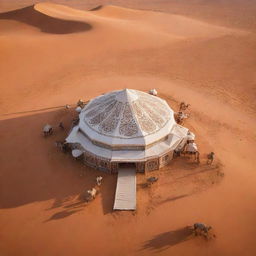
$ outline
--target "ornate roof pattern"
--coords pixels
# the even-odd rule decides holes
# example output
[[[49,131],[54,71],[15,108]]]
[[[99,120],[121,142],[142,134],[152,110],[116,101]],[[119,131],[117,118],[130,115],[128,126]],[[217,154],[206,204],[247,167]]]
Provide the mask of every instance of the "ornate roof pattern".
[[[92,100],[90,102],[82,111],[80,118],[92,129],[99,133],[104,135],[122,138],[130,138],[144,136],[154,133],[161,129],[170,119],[173,112],[165,101],[159,98],[140,91],[134,90],[127,89],[119,91],[114,91],[104,95],[99,96]]]

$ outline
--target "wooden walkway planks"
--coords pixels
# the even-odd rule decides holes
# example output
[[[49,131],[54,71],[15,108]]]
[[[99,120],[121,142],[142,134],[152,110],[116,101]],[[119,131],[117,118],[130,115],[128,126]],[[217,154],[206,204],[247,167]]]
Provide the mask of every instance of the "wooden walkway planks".
[[[136,208],[136,171],[135,169],[127,168],[122,168],[124,169],[119,169],[116,190],[114,206],[114,210],[135,210]]]

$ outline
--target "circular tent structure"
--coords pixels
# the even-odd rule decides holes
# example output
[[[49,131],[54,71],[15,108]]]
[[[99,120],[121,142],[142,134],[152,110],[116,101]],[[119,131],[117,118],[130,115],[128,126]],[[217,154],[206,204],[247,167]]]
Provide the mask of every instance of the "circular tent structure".
[[[82,151],[84,156],[84,162],[88,165],[104,171],[116,172],[118,168],[127,167],[134,167],[139,172],[143,172],[152,170],[156,170],[169,163],[172,158],[174,149],[182,148],[185,145],[188,134],[188,129],[177,124],[174,119],[174,113],[164,99],[136,90],[125,89],[123,90],[115,91],[99,96],[92,100],[84,107],[79,115],[79,124],[73,127],[66,141],[73,149],[78,149]]]

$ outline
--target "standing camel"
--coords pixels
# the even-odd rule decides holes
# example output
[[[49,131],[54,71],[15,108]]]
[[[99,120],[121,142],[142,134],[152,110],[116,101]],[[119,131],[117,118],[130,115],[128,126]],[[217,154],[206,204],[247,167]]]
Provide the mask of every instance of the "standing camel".
[[[215,157],[215,153],[213,152],[212,152],[208,154],[207,157],[207,164],[211,165]]]
[[[182,111],[186,110],[190,105],[191,104],[186,104],[185,102],[181,102],[180,105],[179,110]]]

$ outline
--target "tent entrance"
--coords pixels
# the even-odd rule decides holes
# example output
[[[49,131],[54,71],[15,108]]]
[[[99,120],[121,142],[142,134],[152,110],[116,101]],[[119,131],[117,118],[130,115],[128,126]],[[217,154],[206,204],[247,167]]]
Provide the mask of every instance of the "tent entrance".
[[[119,170],[120,169],[128,168],[135,169],[136,169],[136,163],[130,162],[121,162],[123,163],[118,163]]]

